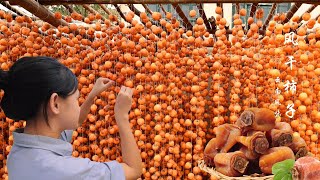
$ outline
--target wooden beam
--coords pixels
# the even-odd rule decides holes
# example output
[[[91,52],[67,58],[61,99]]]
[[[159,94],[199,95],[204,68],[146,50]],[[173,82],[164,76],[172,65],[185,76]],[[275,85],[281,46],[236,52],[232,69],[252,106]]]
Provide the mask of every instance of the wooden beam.
[[[136,15],[140,17],[140,13],[142,13],[136,8],[135,8],[133,4],[128,4],[129,9],[135,13]],[[151,19],[148,20],[153,24],[151,25],[156,25],[157,23]],[[146,23],[142,22],[142,20],[139,21],[146,26]],[[163,30],[167,32],[165,29]]]
[[[39,3],[46,5],[76,4],[172,4],[174,3],[179,4],[200,3],[255,3],[258,1],[256,0],[39,0]],[[259,3],[301,3],[316,4],[320,4],[319,0],[259,0]],[[14,0],[18,2],[20,0]]]
[[[139,17],[140,17],[141,12],[136,8],[135,8],[133,4],[128,4],[129,9],[133,12]],[[141,24],[142,22],[145,26],[145,22],[144,24],[141,20]]]
[[[299,9],[302,4],[303,3],[296,3],[292,5],[286,16],[286,19],[282,22],[285,23],[289,22],[292,17],[297,10]]]
[[[93,14],[97,14],[97,13],[93,8],[92,9],[89,5],[85,4],[81,6],[85,7],[83,8],[85,9],[91,13]]]
[[[267,18],[265,21],[262,29],[265,30],[267,27],[269,23],[273,16],[274,16],[277,5],[277,3],[274,3],[272,6]]]
[[[112,14],[108,8],[103,4],[99,4],[99,5],[108,15]]]
[[[210,31],[211,27],[208,20],[206,15],[203,9],[203,4],[201,3],[199,4],[197,4],[198,10],[200,15],[204,21],[204,22],[208,31],[209,29]]]
[[[224,17],[223,8],[223,3],[217,3],[217,7],[221,7],[222,11],[222,12],[221,16]]]
[[[103,4],[99,4],[99,5],[108,15],[112,15],[112,12]],[[118,18],[117,23],[119,24],[120,23]]]
[[[24,14],[15,8],[11,6],[8,2],[4,1],[1,2],[2,5],[10,10],[15,13],[19,16],[24,16]]]
[[[127,21],[123,13],[117,4],[114,4],[114,6],[121,17],[122,18],[123,18],[126,22],[131,23]]]
[[[150,9],[146,4],[142,4],[142,5],[145,9],[145,11],[151,15],[152,15],[152,11]]]
[[[251,6],[249,17],[254,17],[257,7],[258,3],[252,3]],[[250,29],[250,25],[248,23],[247,28],[248,29]]]
[[[240,4],[238,3],[236,3],[236,9],[238,15],[240,12]]]
[[[57,27],[61,25],[64,26],[68,26],[68,23],[65,21],[61,19],[57,19],[55,18],[53,13],[43,6],[36,1],[32,0],[10,0],[9,2],[14,4],[16,3],[22,7],[27,10],[31,13],[38,17],[42,20],[45,21],[54,26]]]
[[[69,5],[64,5],[65,8],[71,13],[76,13],[76,11]]]
[[[135,13],[139,18],[141,13],[137,8],[135,8],[133,4],[128,4],[129,9]],[[155,25],[157,23],[155,22],[154,21],[150,19],[150,22]]]
[[[6,1],[2,1],[1,4],[10,10],[15,13],[19,16],[25,16],[30,18],[34,21],[39,20],[39,18],[33,17],[28,16],[19,10],[12,6]]]
[[[173,4],[172,5],[180,17],[183,21],[183,23],[184,27],[188,30],[191,30],[192,29],[192,25],[182,10],[180,6],[181,5],[179,5],[175,3]]]
[[[100,13],[88,5],[86,4],[84,4],[83,7],[91,13],[95,15],[97,14],[101,14]],[[105,20],[105,18],[101,15],[102,18],[100,19]]]
[[[167,12],[164,8],[162,4],[159,4],[160,7],[164,13],[165,14],[167,14]]]
[[[211,27],[212,33],[214,31],[215,32],[217,28],[216,27],[216,21],[214,17],[212,15],[209,19],[210,25],[211,23]]]
[[[313,5],[304,13],[309,13],[313,11],[317,6],[318,5]],[[302,20],[302,17],[303,13],[300,17],[298,23],[297,21],[298,25]]]
[[[20,6],[27,10],[31,13],[38,17],[42,20],[49,23],[50,24],[55,27],[57,27],[61,25],[64,26],[68,26],[69,24],[63,20],[61,19],[56,19],[54,16],[54,14],[43,6],[37,3],[36,1],[32,0],[19,0]],[[93,41],[93,39],[89,37],[82,37],[88,39],[91,41]],[[74,35],[78,35],[79,34],[78,30],[76,30]],[[39,33],[44,34],[46,34],[45,33],[39,30]],[[10,1],[9,1],[10,3],[12,2]]]
[[[306,12],[306,13],[310,13],[318,6],[314,4],[315,5],[312,5]]]
[[[78,12],[74,9],[72,9],[74,8],[70,6],[72,5],[62,5],[71,13],[76,13],[81,14],[81,11],[80,13]],[[84,21],[84,17],[82,15],[82,21]]]
[[[254,17],[258,4],[259,3],[252,3],[251,9],[250,12],[250,17]]]
[[[140,12],[141,13],[138,9],[135,8],[133,4],[128,4],[129,9],[133,12],[138,16],[140,16]]]

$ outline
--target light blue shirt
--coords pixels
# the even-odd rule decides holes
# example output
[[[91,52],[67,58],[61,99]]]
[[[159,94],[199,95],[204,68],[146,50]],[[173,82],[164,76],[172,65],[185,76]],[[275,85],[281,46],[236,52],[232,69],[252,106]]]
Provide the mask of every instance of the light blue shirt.
[[[92,161],[87,158],[78,158],[72,157],[72,145],[70,144],[72,137],[72,131],[63,131],[61,135],[60,139],[56,139],[44,136],[40,136],[20,133],[18,131],[13,133],[14,141],[12,148],[7,160],[7,164],[9,177],[10,180],[124,180],[125,178],[124,171],[121,164],[116,161],[101,163]]]

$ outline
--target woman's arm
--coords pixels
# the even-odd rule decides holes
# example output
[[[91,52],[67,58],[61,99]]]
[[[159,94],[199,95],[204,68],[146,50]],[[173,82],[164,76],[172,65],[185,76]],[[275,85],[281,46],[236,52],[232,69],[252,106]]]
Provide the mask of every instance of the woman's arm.
[[[79,123],[78,121],[79,126],[81,126],[83,122],[87,119],[87,116],[90,111],[90,109],[91,105],[95,102],[94,101],[95,96],[91,93],[90,93],[84,102],[81,106],[79,118]]]
[[[115,117],[117,124],[119,128],[119,132],[121,141],[121,146],[122,156],[124,163],[122,164],[125,173],[126,179],[132,179],[136,180],[141,176],[142,172],[142,159],[140,155],[140,152],[137,145],[131,130],[130,126],[128,113],[131,109],[132,99],[133,90],[129,88],[123,86],[120,91],[116,100],[115,111]]]
[[[92,90],[89,94],[85,101],[81,106],[78,124],[80,127],[82,124],[87,118],[88,113],[90,112],[90,108],[91,106],[94,102],[94,98],[98,95],[99,95],[104,91],[106,90],[114,84],[114,81],[111,80],[107,78],[98,78]],[[66,130],[62,132],[60,138],[61,139],[65,141],[70,142],[72,141],[72,136],[73,130]]]
[[[79,119],[79,126],[81,126],[83,122],[87,119],[87,116],[90,111],[90,108],[91,106],[94,102],[94,98],[98,95],[99,95],[104,91],[106,90],[114,84],[114,81],[111,80],[107,78],[98,78],[92,90],[89,94],[85,101],[81,106],[80,114]]]

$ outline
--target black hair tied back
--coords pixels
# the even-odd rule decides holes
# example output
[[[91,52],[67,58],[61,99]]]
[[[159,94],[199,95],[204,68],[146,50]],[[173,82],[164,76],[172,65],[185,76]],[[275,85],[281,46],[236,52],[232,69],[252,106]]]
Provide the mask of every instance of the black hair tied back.
[[[5,90],[8,84],[8,72],[6,71],[4,71],[0,69],[0,89]]]
[[[42,113],[48,122],[47,109],[47,105],[50,98],[53,93],[57,93],[61,98],[65,98],[77,91],[78,83],[76,76],[72,72],[72,71],[53,58],[41,56],[36,57],[24,57],[16,61],[10,69],[10,70],[6,72],[1,70],[0,73],[0,89],[4,89],[4,95],[1,101],[1,107],[7,117],[16,120],[29,120],[35,117],[38,113]]]

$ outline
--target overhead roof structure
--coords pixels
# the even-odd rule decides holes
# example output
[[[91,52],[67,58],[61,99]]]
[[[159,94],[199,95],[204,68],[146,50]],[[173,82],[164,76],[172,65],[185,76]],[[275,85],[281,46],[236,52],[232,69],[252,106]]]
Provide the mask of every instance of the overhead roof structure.
[[[268,24],[275,14],[275,11],[279,3],[291,3],[291,8],[286,14],[286,18],[283,23],[288,22],[297,12],[304,13],[304,12],[313,13],[315,19],[320,16],[320,0],[244,0],[138,0],[65,0],[12,0],[6,1],[0,0],[2,7],[6,7],[6,9],[17,15],[24,15],[31,16],[23,12],[27,11],[31,13],[33,18],[38,18],[56,27],[60,25],[68,25],[68,23],[62,19],[58,19],[54,18],[54,12],[51,12],[48,7],[52,5],[63,5],[67,12],[77,12],[70,6],[75,4],[80,5],[89,12],[94,14],[98,13],[95,9],[91,8],[89,4],[99,4],[101,9],[107,14],[111,14],[110,10],[105,6],[109,4],[113,6],[117,11],[123,20],[125,21],[125,12],[122,11],[119,5],[126,6],[138,16],[140,12],[146,12],[149,16],[154,12],[148,7],[152,4],[158,4],[161,9],[160,11],[166,12],[162,5],[165,4],[171,4],[175,11],[182,26],[188,30],[192,29],[192,24],[188,18],[188,14],[185,14],[181,8],[181,5],[191,3],[196,5],[198,14],[203,20],[208,32],[213,33],[218,29],[213,16],[208,16],[209,12],[203,7],[209,3],[214,4],[223,8],[225,3],[233,3],[236,8],[236,12],[238,12],[240,8],[240,3],[252,3],[251,8],[248,13],[252,18],[260,4],[267,3],[272,3],[272,9],[269,11],[262,28],[260,29],[260,33],[264,33],[268,25]],[[311,6],[307,10],[301,11],[301,6],[304,4],[308,4]],[[138,9],[136,4],[140,4],[143,9]],[[102,16],[102,20],[106,19]],[[227,32],[231,34],[231,31]]]

